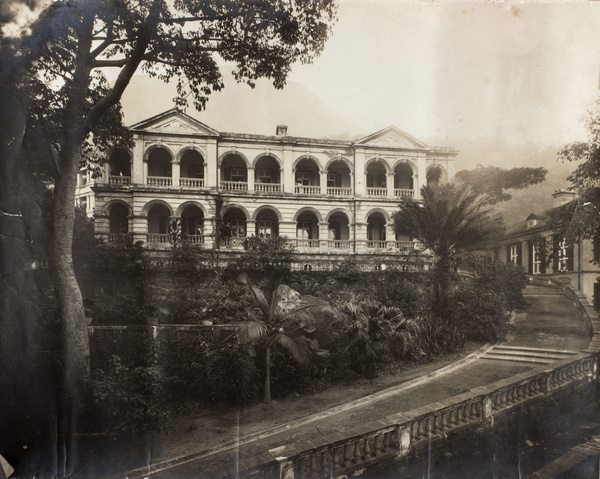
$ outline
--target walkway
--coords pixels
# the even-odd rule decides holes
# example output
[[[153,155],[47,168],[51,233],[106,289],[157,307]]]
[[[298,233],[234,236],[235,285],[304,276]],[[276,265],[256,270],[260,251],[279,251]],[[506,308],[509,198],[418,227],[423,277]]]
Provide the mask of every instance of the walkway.
[[[488,352],[475,360],[466,362],[453,370],[424,381],[415,381],[393,388],[385,394],[378,394],[313,417],[306,418],[286,428],[268,431],[245,442],[242,432],[238,442],[220,451],[170,459],[147,468],[131,471],[126,475],[130,479],[149,477],[156,479],[180,478],[201,478],[214,479],[229,476],[241,471],[273,460],[273,455],[267,451],[283,446],[305,445],[318,438],[321,444],[323,439],[334,442],[371,427],[378,426],[378,420],[394,414],[410,411],[515,375],[540,366],[540,360],[547,364],[562,357],[561,352],[568,352],[574,355],[587,348],[590,340],[588,332],[578,319],[571,302],[559,293],[549,288],[529,285],[524,293],[531,306],[515,317],[515,331],[504,345],[512,348],[511,353],[504,356]]]

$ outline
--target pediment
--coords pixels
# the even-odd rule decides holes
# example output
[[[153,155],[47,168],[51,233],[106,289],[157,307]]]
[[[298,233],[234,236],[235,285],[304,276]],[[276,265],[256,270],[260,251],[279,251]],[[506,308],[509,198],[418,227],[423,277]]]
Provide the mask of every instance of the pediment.
[[[136,124],[131,127],[132,130],[156,133],[203,136],[218,136],[218,132],[188,115],[175,110],[170,110]]]
[[[428,149],[427,145],[413,137],[407,133],[393,126],[392,126],[372,134],[357,141],[357,145],[371,146],[391,148],[412,149]]]

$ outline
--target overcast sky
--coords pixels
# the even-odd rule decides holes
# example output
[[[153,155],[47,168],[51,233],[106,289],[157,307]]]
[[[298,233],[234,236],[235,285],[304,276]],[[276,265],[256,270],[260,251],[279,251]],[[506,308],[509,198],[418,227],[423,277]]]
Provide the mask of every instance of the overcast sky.
[[[339,9],[339,20],[323,54],[311,65],[296,66],[289,80],[303,84],[335,111],[369,133],[392,123],[420,138],[445,138],[449,143],[475,140],[481,137],[503,137],[513,144],[528,141],[543,144],[559,144],[586,137],[580,119],[589,103],[598,97],[600,65],[600,5],[593,2],[523,2],[507,4],[467,1],[426,2],[390,0],[342,0]]]

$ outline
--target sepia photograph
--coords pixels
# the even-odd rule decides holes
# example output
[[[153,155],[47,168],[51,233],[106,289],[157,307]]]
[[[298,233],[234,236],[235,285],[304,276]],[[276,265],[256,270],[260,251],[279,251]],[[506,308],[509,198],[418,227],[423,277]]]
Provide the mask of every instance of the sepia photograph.
[[[600,473],[600,1],[361,0],[0,0],[0,479],[598,479]]]

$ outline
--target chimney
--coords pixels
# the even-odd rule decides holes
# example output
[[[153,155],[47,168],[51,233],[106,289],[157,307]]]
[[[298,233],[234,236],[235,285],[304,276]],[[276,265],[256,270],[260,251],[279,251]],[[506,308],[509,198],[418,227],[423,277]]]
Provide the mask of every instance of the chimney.
[[[573,191],[563,190],[557,190],[552,194],[553,198],[553,207],[555,208],[565,204],[577,198],[577,193]]]
[[[281,136],[287,136],[287,125],[277,125],[276,130],[276,136],[280,137]]]

